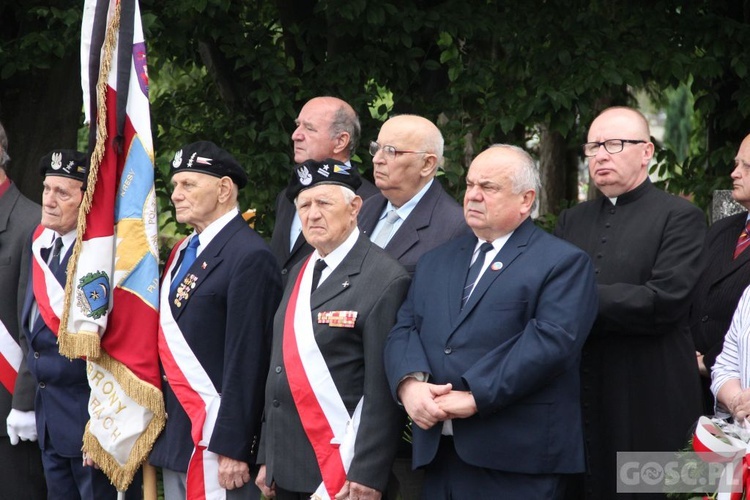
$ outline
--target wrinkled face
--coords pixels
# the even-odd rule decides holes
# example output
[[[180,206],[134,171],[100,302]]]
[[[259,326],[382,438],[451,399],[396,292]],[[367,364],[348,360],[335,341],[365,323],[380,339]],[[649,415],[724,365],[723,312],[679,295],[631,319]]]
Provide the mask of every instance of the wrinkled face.
[[[219,199],[221,192],[221,179],[210,175],[196,172],[179,172],[172,176],[172,183],[173,191],[171,197],[175,209],[177,221],[187,224],[200,232],[208,225],[222,215]]]
[[[467,223],[479,239],[490,242],[514,230],[529,216],[535,195],[533,190],[514,193],[512,178],[515,168],[513,164],[516,153],[498,148],[491,148],[478,155],[470,166],[466,179],[467,187],[464,199],[464,215]]]
[[[376,142],[382,147],[373,157],[373,172],[375,184],[386,198],[398,208],[415,196],[424,185],[434,176],[436,157],[432,152],[424,153],[397,153],[394,158],[387,157],[383,150],[383,146],[392,146],[399,151],[425,151],[423,136],[418,125],[404,116],[393,118],[385,122],[381,128]]]
[[[331,137],[331,126],[333,122],[336,109],[327,99],[317,98],[311,100],[303,106],[296,121],[297,126],[291,137],[294,144],[294,162],[299,164],[309,159],[320,161],[330,158],[336,158],[337,137]]]
[[[317,250],[322,256],[326,256],[344,242],[356,225],[358,212],[362,201],[359,196],[355,196],[351,202],[347,203],[341,186],[321,184],[300,192],[296,200],[296,207],[302,223],[302,232],[307,242]]]
[[[742,142],[735,159],[735,167],[731,175],[733,183],[732,197],[739,203],[746,208],[750,207],[750,134]]]
[[[589,130],[587,142],[602,142],[613,139],[642,140],[646,142],[637,144],[625,143],[622,151],[614,154],[607,152],[605,147],[601,147],[595,156],[588,158],[590,176],[596,185],[605,196],[616,197],[632,190],[642,183],[648,175],[648,165],[653,155],[654,147],[649,138],[647,125],[638,114],[633,111],[625,109],[612,109],[602,113],[592,123]]]
[[[41,224],[45,227],[53,230],[62,236],[76,227],[79,208],[82,200],[83,193],[82,189],[83,183],[77,180],[65,177],[51,175],[46,177],[43,183],[42,208]]]

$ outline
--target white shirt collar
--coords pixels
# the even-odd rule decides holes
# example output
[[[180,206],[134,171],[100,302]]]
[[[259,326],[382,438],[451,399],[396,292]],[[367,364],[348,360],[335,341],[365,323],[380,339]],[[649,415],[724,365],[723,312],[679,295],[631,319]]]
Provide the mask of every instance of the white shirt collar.
[[[236,207],[212,222],[198,235],[199,237],[200,244],[196,251],[196,256],[199,255],[202,251],[223,228],[240,213]],[[193,231],[191,235],[196,235],[197,231]]]
[[[344,242],[331,252],[323,259],[326,263],[327,267],[322,271],[320,281],[318,286],[336,269],[352,249],[356,243],[360,233],[359,229],[355,225],[354,229]],[[312,263],[321,258],[317,250],[315,250],[312,255],[311,259]]]

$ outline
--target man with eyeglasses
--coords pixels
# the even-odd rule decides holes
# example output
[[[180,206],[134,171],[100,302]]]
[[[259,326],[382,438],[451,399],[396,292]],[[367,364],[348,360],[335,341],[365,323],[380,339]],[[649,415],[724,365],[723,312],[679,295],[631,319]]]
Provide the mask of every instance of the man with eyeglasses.
[[[687,320],[691,294],[702,269],[701,251],[705,232],[705,219],[701,210],[682,198],[668,194],[654,187],[648,177],[648,167],[654,152],[647,120],[639,111],[624,106],[604,110],[591,124],[583,153],[587,157],[591,178],[604,196],[563,211],[554,233],[585,250],[594,261],[599,293],[599,311],[597,320],[583,349],[581,394],[588,459],[588,471],[569,486],[568,499],[613,499],[618,488],[617,452],[642,451],[676,451],[686,446],[688,433],[701,411],[699,379],[693,344]]]
[[[361,133],[361,126],[356,112],[348,103],[338,98],[326,96],[312,98],[304,105],[295,121],[296,127],[291,137],[294,144],[293,156],[294,163],[298,165],[309,159],[320,161],[331,158],[351,166],[351,157],[357,147]],[[284,188],[277,197],[275,207],[276,220],[270,244],[271,249],[281,269],[282,283],[286,284],[288,273],[294,265],[310,254],[314,250],[306,241],[302,233],[302,225],[293,203],[289,201]],[[356,192],[363,200],[379,192],[372,183],[362,177],[362,185]]]
[[[456,237],[470,233],[460,205],[446,192],[435,178],[438,168],[442,168],[444,142],[441,132],[431,121],[417,115],[400,115],[387,120],[381,127],[377,140],[370,143],[369,151],[373,158],[374,183],[381,192],[364,202],[358,226],[376,244],[380,246],[413,274],[418,260],[425,252]]]

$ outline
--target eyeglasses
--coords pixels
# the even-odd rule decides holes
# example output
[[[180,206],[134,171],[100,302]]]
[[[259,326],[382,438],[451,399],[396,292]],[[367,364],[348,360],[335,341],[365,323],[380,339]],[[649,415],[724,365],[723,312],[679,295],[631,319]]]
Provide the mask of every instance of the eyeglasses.
[[[382,151],[386,159],[390,160],[394,159],[399,154],[425,154],[429,152],[425,151],[397,150],[394,146],[386,145],[381,146],[380,144],[374,141],[371,141],[369,147],[369,153],[374,157],[378,151]]]
[[[612,139],[601,142],[588,142],[582,145],[584,155],[587,157],[591,157],[596,156],[601,146],[603,146],[608,153],[615,154],[623,151],[625,143],[633,144],[646,143],[646,141],[642,140],[616,139]]]

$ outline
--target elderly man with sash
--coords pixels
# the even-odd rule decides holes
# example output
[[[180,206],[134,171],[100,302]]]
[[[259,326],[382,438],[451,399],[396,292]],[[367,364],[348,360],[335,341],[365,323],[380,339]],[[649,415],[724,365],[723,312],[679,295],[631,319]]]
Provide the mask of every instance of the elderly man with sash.
[[[35,403],[36,426],[48,492],[51,497],[70,499],[115,499],[118,493],[101,470],[84,466],[81,449],[84,429],[89,419],[88,408],[90,390],[86,374],[86,363],[83,359],[70,360],[58,353],[57,336],[63,309],[67,265],[76,239],[78,215],[87,176],[87,158],[85,154],[71,150],[54,150],[42,158],[40,166],[44,179],[41,225],[34,231],[32,239],[31,284],[27,288],[23,309],[21,346],[25,354],[24,362],[37,383]]]
[[[193,227],[193,233],[175,246],[168,260],[162,280],[160,312],[159,353],[165,376],[163,385],[168,415],[165,430],[155,444],[149,461],[163,469],[165,499],[237,499],[258,498],[260,493],[251,481],[250,470],[254,444],[260,429],[264,391],[272,333],[272,319],[281,298],[280,270],[266,243],[242,218],[237,207],[238,191],[249,182],[245,171],[229,153],[210,142],[200,140],[177,151],[171,165],[173,193],[171,197],[178,221]]]
[[[410,279],[403,267],[357,230],[357,217],[363,200],[354,193],[362,181],[355,169],[338,161],[329,159],[321,162],[309,160],[296,167],[286,194],[294,202],[301,220],[304,237],[314,248],[312,255],[294,267],[274,322],[274,339],[266,393],[265,416],[258,461],[262,464],[256,482],[266,496],[281,500],[309,498],[332,499],[378,499],[386,491],[401,429],[399,409],[389,396],[383,365],[383,349],[385,340],[407,291]]]

